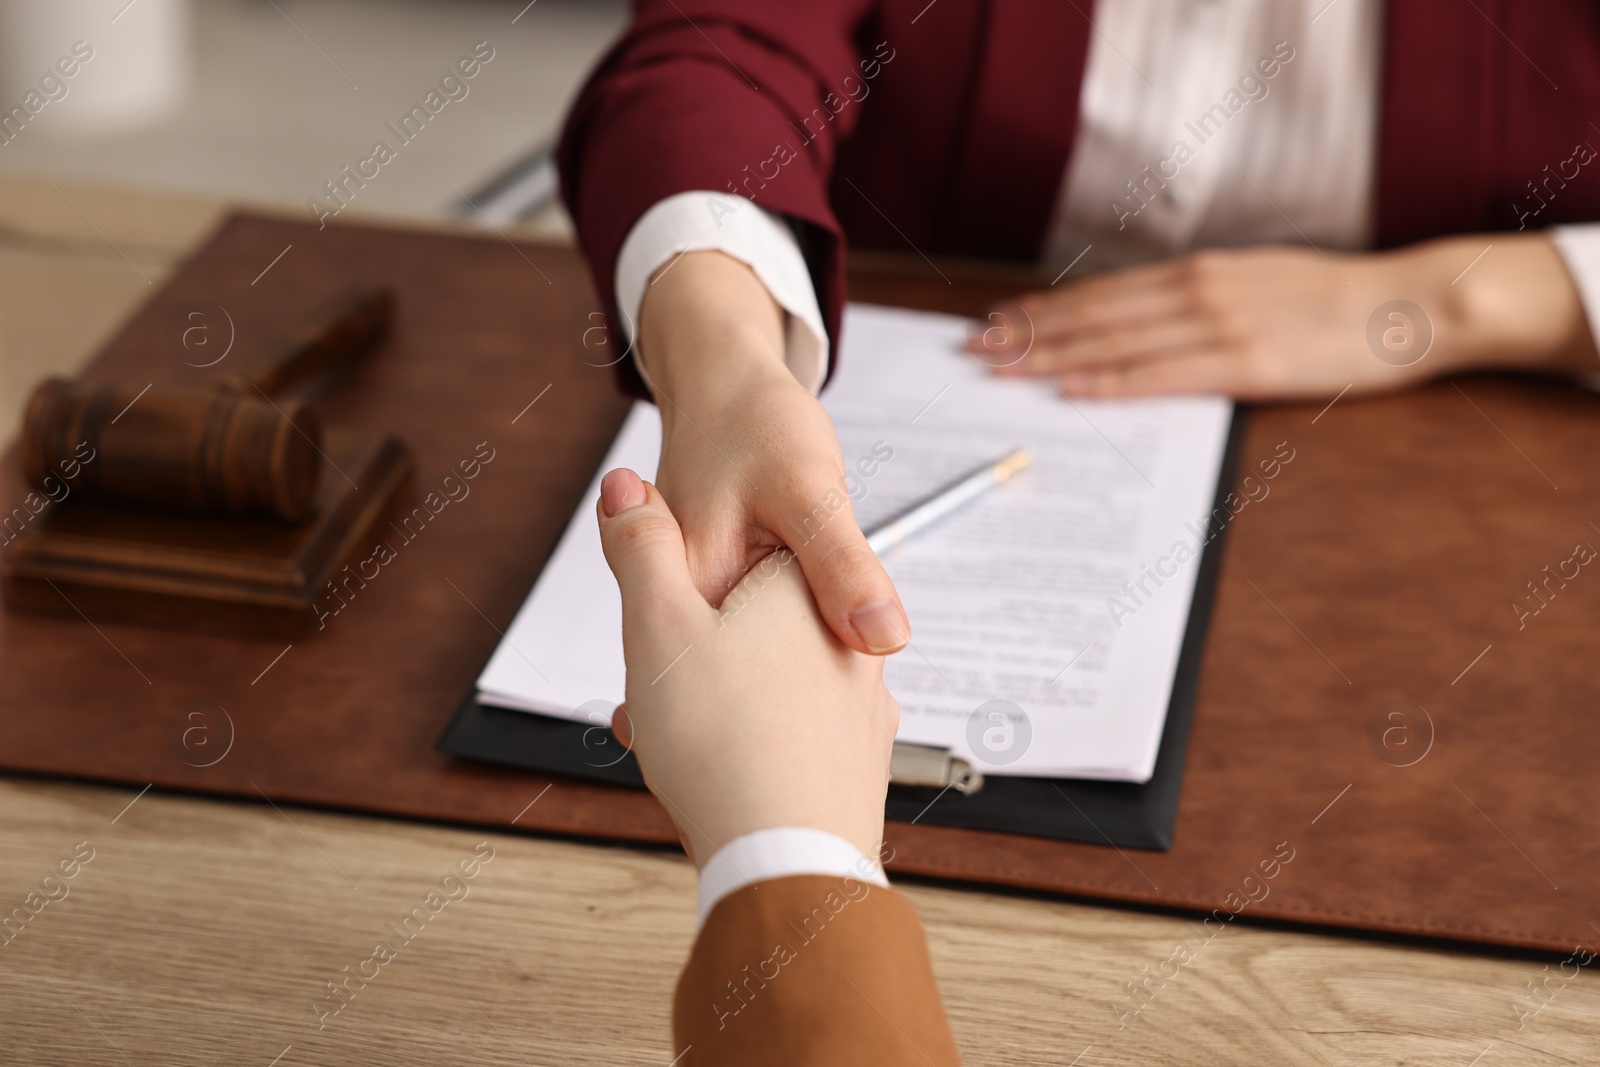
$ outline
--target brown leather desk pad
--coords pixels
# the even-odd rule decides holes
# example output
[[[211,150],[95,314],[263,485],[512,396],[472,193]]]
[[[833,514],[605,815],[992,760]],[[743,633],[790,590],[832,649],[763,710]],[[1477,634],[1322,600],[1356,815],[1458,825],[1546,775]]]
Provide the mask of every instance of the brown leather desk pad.
[[[1240,461],[1246,471],[1287,441],[1295,458],[1231,520],[1198,695],[1174,847],[1160,854],[970,830],[890,823],[891,872],[1184,909],[1565,952],[1600,939],[1600,671],[1600,573],[1586,562],[1600,545],[1600,398],[1561,384],[1471,377],[1384,399],[1263,408],[1252,414]],[[419,497],[487,443],[495,457],[317,634],[285,644],[0,613],[0,768],[538,832],[661,843],[676,839],[665,813],[644,793],[451,760],[433,744],[537,574],[621,421],[626,402],[614,393],[593,296],[573,252],[500,240],[234,216],[123,329],[86,374],[184,386],[200,379],[169,347],[168,322],[194,299],[215,300],[234,320],[242,352],[292,315],[351,279],[389,280],[399,290],[398,336],[323,405],[327,421],[396,432],[416,451]],[[854,292],[865,299],[971,312],[997,287],[864,277]],[[27,493],[9,453],[0,469],[0,502],[19,503]],[[1427,712],[1392,720],[1390,701],[1409,701]],[[294,248],[255,285],[251,281],[289,244]]]

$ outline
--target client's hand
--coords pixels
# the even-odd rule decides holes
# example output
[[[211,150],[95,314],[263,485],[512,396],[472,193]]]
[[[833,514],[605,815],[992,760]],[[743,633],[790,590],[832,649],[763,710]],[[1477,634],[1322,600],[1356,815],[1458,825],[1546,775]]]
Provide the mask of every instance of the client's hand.
[[[968,348],[993,364],[1000,375],[1051,376],[1067,396],[1132,396],[1165,393],[1216,393],[1256,399],[1310,398],[1402,388],[1445,373],[1488,368],[1553,371],[1600,370],[1578,293],[1556,249],[1540,235],[1495,234],[1444,239],[1380,254],[1343,254],[1275,247],[1202,252],[1022,296],[995,310],[973,335]],[[1374,315],[1381,320],[1378,337],[1392,325],[1420,332],[1431,328],[1431,350],[1378,354],[1368,336]],[[1379,313],[1384,304],[1402,298],[1422,307],[1426,320],[1405,324]]]
[[[789,826],[823,829],[852,842],[864,855],[877,856],[898,708],[882,682],[882,660],[844,647],[823,623],[793,555],[782,549],[758,563],[724,601],[720,612],[708,605],[691,578],[681,529],[659,493],[630,470],[617,468],[603,479],[599,518],[605,554],[621,588],[627,680],[626,702],[614,725],[620,739],[635,751],[649,786],[670,812],[691,858],[701,867],[727,842],[758,829]]]

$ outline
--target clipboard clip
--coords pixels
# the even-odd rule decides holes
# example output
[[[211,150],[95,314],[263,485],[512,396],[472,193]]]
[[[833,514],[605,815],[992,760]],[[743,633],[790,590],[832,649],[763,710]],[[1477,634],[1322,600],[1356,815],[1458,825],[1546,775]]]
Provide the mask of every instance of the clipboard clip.
[[[984,783],[983,774],[964,759],[954,756],[946,749],[896,741],[893,745],[890,768],[890,777],[893,784],[905,786],[951,789],[969,796],[981,791]]]

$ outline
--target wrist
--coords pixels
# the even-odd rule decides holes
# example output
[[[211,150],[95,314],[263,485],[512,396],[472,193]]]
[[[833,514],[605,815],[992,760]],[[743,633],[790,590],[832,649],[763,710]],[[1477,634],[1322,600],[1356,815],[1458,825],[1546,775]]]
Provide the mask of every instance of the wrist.
[[[1596,362],[1594,344],[1580,296],[1560,254],[1545,236],[1529,234],[1485,238],[1476,236],[1432,242],[1413,253],[1431,261],[1427,270],[1434,281],[1439,319],[1433,325],[1445,370],[1497,369],[1557,372],[1594,369]]]
[[[876,856],[883,838],[884,822],[882,815],[887,789],[886,783],[867,800],[826,801],[785,802],[783,798],[771,797],[769,788],[747,794],[742,804],[734,797],[725,798],[731,806],[743,809],[743,815],[732,815],[724,821],[712,819],[714,826],[706,826],[707,846],[695,855],[696,864],[700,869],[731,842],[776,830],[795,829],[830,836],[846,842],[864,855]],[[843,793],[856,793],[854,789],[840,788]]]
[[[639,359],[666,420],[675,410],[690,412],[712,410],[756,386],[791,376],[785,361],[784,313],[750,267],[722,252],[687,252],[655,273],[641,305],[638,342]]]

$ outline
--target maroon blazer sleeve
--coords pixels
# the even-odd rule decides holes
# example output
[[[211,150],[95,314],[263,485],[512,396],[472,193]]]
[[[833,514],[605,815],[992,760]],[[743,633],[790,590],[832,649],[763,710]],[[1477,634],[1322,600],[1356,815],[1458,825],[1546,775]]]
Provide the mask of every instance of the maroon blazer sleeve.
[[[854,39],[873,6],[871,0],[809,0],[805,3],[753,3],[748,0],[638,0],[631,25],[585,84],[569,116],[557,154],[563,192],[607,314],[631,335],[631,324],[619,322],[613,289],[616,259],[630,228],[655,203],[683,191],[714,190],[748,196],[758,205],[806,225],[803,245],[830,337],[837,338],[844,297],[842,233],[827,196],[839,142],[853,131],[860,108],[827,109],[829,94],[843,94],[872,59],[859,53]],[[643,396],[643,386],[628,359],[618,364],[625,387]],[[779,164],[774,153],[781,144],[798,150],[796,157]]]

